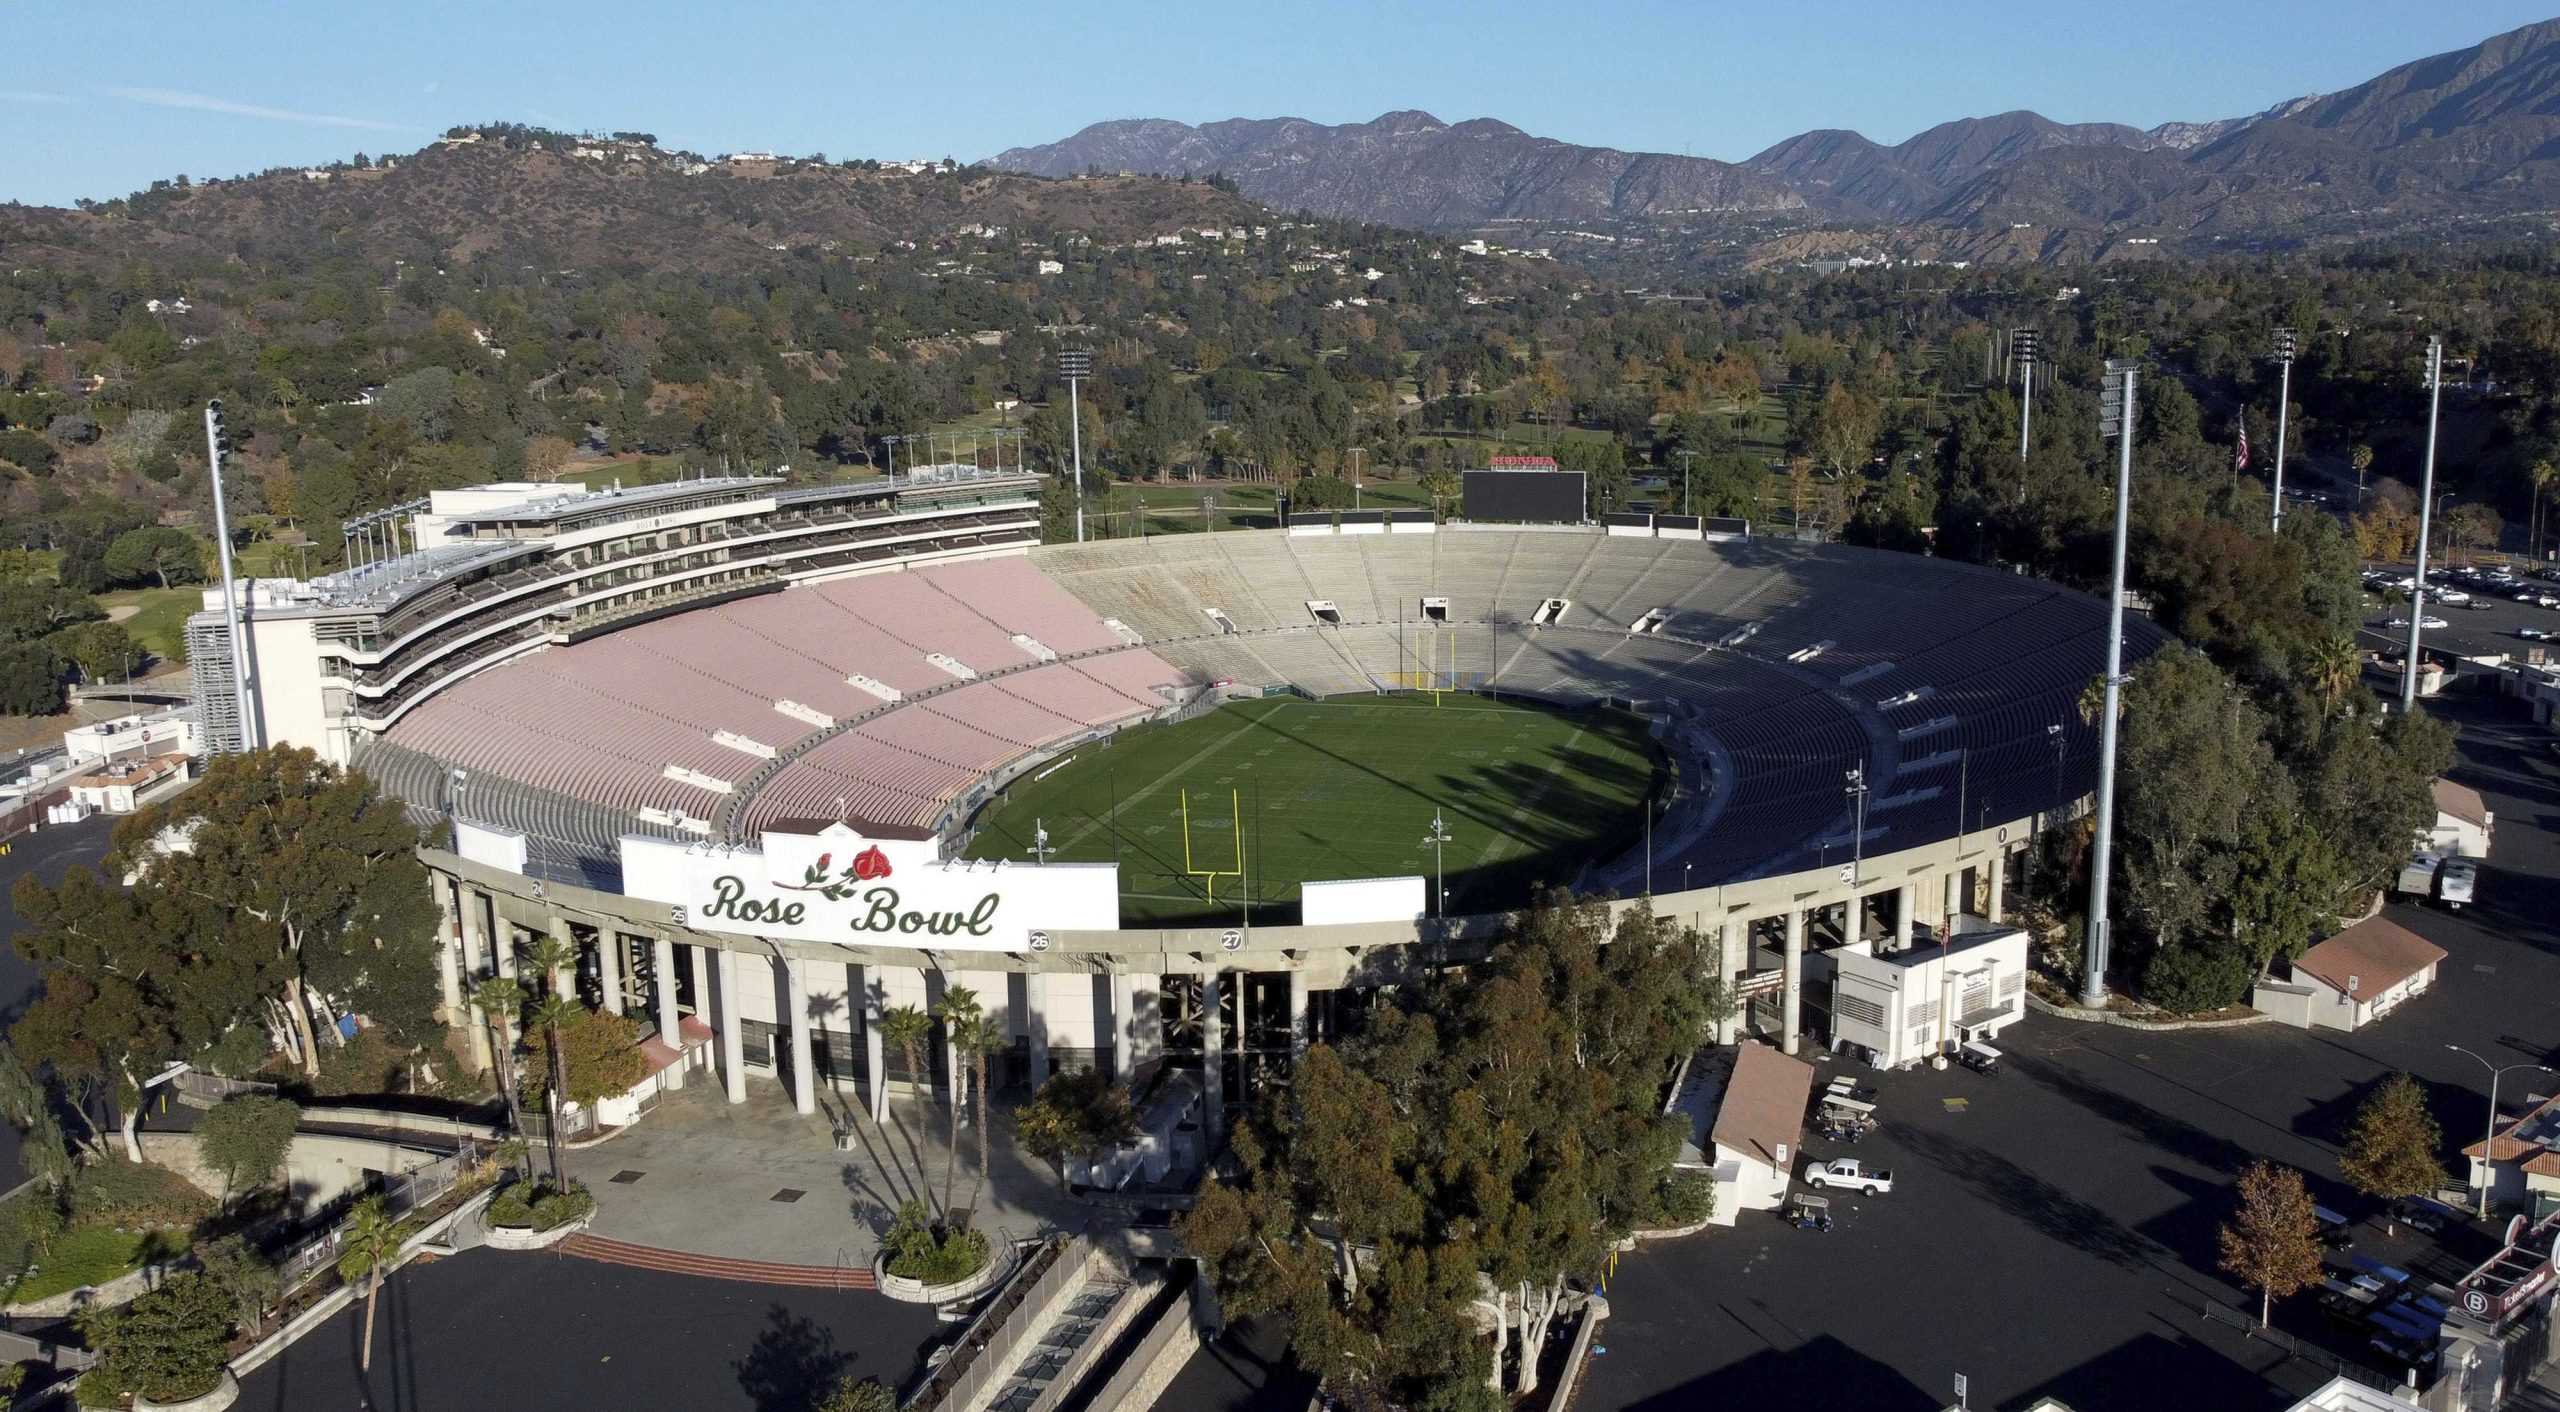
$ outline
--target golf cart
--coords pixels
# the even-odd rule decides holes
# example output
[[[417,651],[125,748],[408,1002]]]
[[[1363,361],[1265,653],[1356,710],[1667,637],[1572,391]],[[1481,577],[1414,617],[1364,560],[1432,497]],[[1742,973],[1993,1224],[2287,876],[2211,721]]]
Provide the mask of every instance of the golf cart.
[[[1782,1213],[1782,1219],[1799,1229],[1828,1232],[1834,1227],[1828,1198],[1807,1193],[1793,1193]]]
[[[1980,1041],[1968,1041],[1960,1046],[1955,1058],[1966,1067],[1984,1075],[1996,1075],[1999,1071],[2003,1054],[1991,1045]]]

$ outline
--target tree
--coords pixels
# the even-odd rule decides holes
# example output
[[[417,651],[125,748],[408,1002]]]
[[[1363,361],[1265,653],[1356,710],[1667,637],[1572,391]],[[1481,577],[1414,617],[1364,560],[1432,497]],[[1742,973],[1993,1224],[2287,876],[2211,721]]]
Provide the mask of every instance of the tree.
[[[897,1412],[898,1403],[894,1392],[874,1378],[860,1377],[849,1373],[842,1375],[817,1406],[814,1412]]]
[[[281,1271],[243,1237],[234,1233],[196,1248],[197,1261],[205,1278],[232,1300],[239,1326],[253,1329],[282,1294]]]
[[[0,715],[32,716],[53,714],[63,709],[62,661],[42,643],[0,643]]]
[[[225,1178],[225,1205],[234,1193],[256,1189],[272,1181],[284,1165],[302,1110],[290,1100],[264,1095],[244,1095],[225,1100],[206,1114],[198,1129],[202,1159]]]
[[[2357,478],[2357,504],[2361,508],[2366,477],[2375,458],[2374,448],[2367,444],[2357,443],[2350,448],[2349,463]]]
[[[470,990],[470,1004],[480,1012],[487,1026],[498,1087],[508,1109],[510,1131],[522,1135],[524,1128],[521,1100],[514,1071],[515,1023],[525,1004],[525,989],[517,979],[501,975],[481,980]]]
[[[2261,1291],[2261,1328],[2268,1323],[2273,1298],[2285,1297],[2318,1283],[2323,1278],[2321,1249],[2314,1206],[2298,1171],[2259,1160],[2242,1172],[2236,1185],[2237,1209],[2219,1231],[2221,1269]]]
[[[147,656],[121,623],[91,620],[58,631],[48,642],[49,648],[77,669],[84,681],[95,683],[126,675]]]
[[[336,1267],[341,1279],[351,1284],[361,1280],[365,1283],[365,1317],[360,1342],[360,1369],[369,1371],[372,1335],[379,1296],[385,1276],[396,1262],[408,1232],[404,1225],[389,1214],[381,1196],[367,1197],[353,1207],[340,1233],[341,1253]]]
[[[189,954],[181,925],[172,925],[166,900],[147,884],[122,890],[88,869],[72,869],[54,889],[31,876],[20,879],[12,898],[23,925],[15,945],[43,976],[43,989],[10,1029],[10,1043],[29,1064],[48,1067],[68,1087],[110,1092],[122,1116],[123,1144],[128,1161],[143,1161],[135,1131],[141,1113],[142,1079],[220,1037],[230,1017],[253,1002],[254,986],[245,987],[212,957]],[[85,1118],[85,1104],[72,1107]]]
[[[160,1287],[124,1305],[91,1305],[78,1312],[73,1320],[102,1357],[101,1368],[112,1385],[161,1403],[181,1402],[210,1393],[222,1380],[233,1326],[230,1297],[216,1284],[194,1271],[171,1275]]]
[[[2528,478],[2531,489],[2529,552],[2538,561],[2542,556],[2542,522],[2543,512],[2553,486],[2560,483],[2560,468],[2547,459],[2538,459],[2529,466]]]
[[[933,1020],[925,1011],[911,1004],[886,1008],[881,1017],[880,1023],[883,1040],[900,1049],[910,1084],[930,1094],[931,1086],[930,1072],[926,1064],[924,1046],[930,1041]]]
[[[1097,1070],[1076,1070],[1053,1073],[1032,1099],[1015,1113],[1014,1120],[1023,1147],[1035,1155],[1058,1165],[1062,1185],[1066,1180],[1068,1159],[1090,1160],[1104,1150],[1130,1140],[1137,1132],[1137,1121],[1126,1090]]]
[[[204,578],[202,547],[193,535],[172,527],[154,525],[127,531],[109,544],[103,562],[112,581],[126,585],[154,578],[165,589],[178,582],[197,582]]]
[[[648,1030],[633,1018],[590,1009],[577,1002],[553,996],[536,1005],[537,1029],[528,1039],[534,1062],[529,1068],[551,1069],[553,1043],[559,1046],[559,1085],[567,1102],[590,1107],[604,1099],[624,1094],[647,1073],[647,1060],[639,1047]]]
[[[575,449],[569,441],[559,436],[546,434],[534,437],[526,443],[525,458],[527,472],[536,479],[546,481],[555,480],[573,457]]]
[[[279,1022],[288,1027],[306,1075],[320,1072],[312,999],[325,995],[340,1012],[364,1014],[400,1043],[421,1044],[435,1031],[436,915],[417,848],[419,835],[399,801],[386,797],[364,775],[325,764],[309,750],[287,747],[220,757],[195,787],[120,824],[103,866],[108,877],[134,876],[133,904],[179,958],[178,967],[199,983],[166,995],[185,1021],[175,1038],[201,1049],[243,1021]],[[121,973],[159,986],[160,974],[128,968]],[[163,847],[163,836],[186,838],[183,848]]]
[[[946,1220],[952,1210],[952,1187],[958,1164],[958,1131],[968,1096],[965,1078],[971,1071],[962,1062],[972,1057],[962,1043],[975,1038],[975,1027],[984,1015],[983,1005],[972,988],[951,984],[933,1012],[944,1028],[945,1041],[953,1054],[949,1134],[950,1155],[946,1167],[942,1209]]]
[[[2384,1200],[2431,1194],[2450,1180],[2438,1157],[2443,1135],[2418,1084],[2405,1072],[2390,1077],[2369,1096],[2357,1114],[2340,1160],[2341,1174],[2358,1192]]]
[[[544,1108],[546,1145],[554,1190],[567,1189],[562,1144],[563,1103],[567,1084],[563,1051],[557,1032],[581,1013],[577,1002],[555,992],[535,1004],[530,1019],[541,1040],[537,1046],[534,1034],[528,1033],[528,1047],[538,1049],[534,1064],[528,1065],[526,1083],[539,1085]],[[543,949],[536,947],[536,959],[540,958]]]

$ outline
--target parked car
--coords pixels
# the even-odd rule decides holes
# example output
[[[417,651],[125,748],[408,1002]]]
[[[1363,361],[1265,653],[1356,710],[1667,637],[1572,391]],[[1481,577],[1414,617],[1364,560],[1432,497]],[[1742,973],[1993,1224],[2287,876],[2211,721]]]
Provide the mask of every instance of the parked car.
[[[2477,864],[2475,860],[2464,858],[2450,858],[2444,862],[2437,875],[2437,897],[2449,910],[2458,910],[2473,900],[2477,876]]]
[[[2395,879],[2394,891],[2406,895],[2423,898],[2434,895],[2437,875],[2443,860],[2440,855],[2430,852],[2418,852],[2404,862]]]
[[[2534,628],[2524,628],[2516,631],[2514,635],[2521,639],[2531,641],[2549,641],[2560,635],[2553,630]]]
[[[2424,1234],[2437,1234],[2460,1219],[2458,1213],[2441,1203],[2425,1198],[2405,1198],[2393,1204],[2391,1218]]]
[[[2315,1205],[2314,1212],[2318,1227],[2321,1244],[2328,1249],[2341,1251],[2352,1249],[2355,1243],[2353,1226],[2346,1216],[2327,1207]]]
[[[2471,602],[2471,595],[2466,591],[2451,587],[2439,586],[2434,595],[2438,602],[2449,605],[2462,605]]]
[[[1871,1196],[1878,1195],[1893,1189],[1892,1171],[1867,1168],[1858,1158],[1839,1158],[1828,1161],[1817,1161],[1807,1164],[1803,1179],[1815,1188],[1843,1187],[1855,1189]]]

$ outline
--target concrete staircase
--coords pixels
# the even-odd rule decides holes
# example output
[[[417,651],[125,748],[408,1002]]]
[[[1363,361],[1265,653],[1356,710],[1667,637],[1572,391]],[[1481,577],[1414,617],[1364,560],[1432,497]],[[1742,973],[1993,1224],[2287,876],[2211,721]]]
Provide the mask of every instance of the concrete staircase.
[[[715,1257],[642,1246],[581,1232],[561,1242],[557,1248],[562,1253],[605,1263],[695,1277],[784,1286],[865,1291],[877,1288],[870,1266],[808,1266]]]

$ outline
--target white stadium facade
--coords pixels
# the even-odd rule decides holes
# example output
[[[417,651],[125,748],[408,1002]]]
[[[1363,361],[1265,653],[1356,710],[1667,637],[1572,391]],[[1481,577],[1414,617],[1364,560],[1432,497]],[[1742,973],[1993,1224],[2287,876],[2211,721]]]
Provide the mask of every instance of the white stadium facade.
[[[192,670],[210,750],[291,743],[364,770],[412,808],[443,911],[447,1015],[465,1024],[464,990],[550,934],[579,948],[581,985],[600,1004],[651,1023],[679,1056],[662,1082],[713,1074],[740,1101],[751,1075],[779,1077],[805,1112],[830,1085],[881,1110],[888,1090],[914,1081],[875,1023],[882,1010],[971,986],[1012,1037],[998,1071],[1034,1084],[1060,1063],[1126,1073],[1152,1059],[1202,1070],[1230,1100],[1331,1024],[1336,995],[1394,981],[1415,956],[1458,954],[1500,930],[1501,916],[1423,917],[1395,909],[1322,925],[1124,929],[1115,866],[958,861],[971,813],[1002,783],[1116,729],[1274,687],[1328,697],[1405,685],[1418,656],[1448,685],[1557,702],[1614,701],[1647,716],[1678,767],[1678,795],[1640,851],[1590,867],[1580,885],[1635,896],[1721,940],[1723,967],[1748,1002],[1728,1027],[1768,1031],[1792,1053],[1825,996],[1805,987],[1808,938],[1834,937],[1891,952],[1967,918],[1992,919],[2036,829],[2079,808],[2094,780],[2096,735],[2078,702],[2103,665],[2104,604],[2050,583],[1922,556],[1702,532],[1697,520],[1614,515],[1606,526],[1435,525],[1426,513],[1345,513],[1290,527],[1040,547],[1037,477],[930,465],[898,478],[813,487],[743,476],[619,490],[511,483],[436,493],[358,527],[372,561],[313,582],[258,581],[242,597],[243,695],[218,591],[189,626]],[[1926,1016],[1936,1035],[1959,1035],[2019,1011],[2016,977]],[[2129,662],[2163,640],[2138,620],[2128,626]]]

